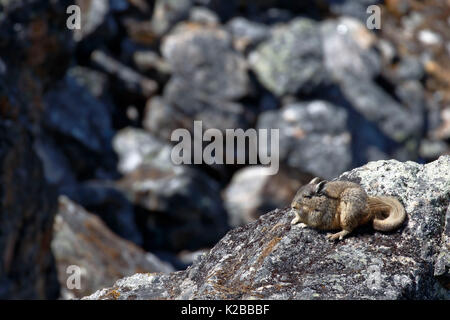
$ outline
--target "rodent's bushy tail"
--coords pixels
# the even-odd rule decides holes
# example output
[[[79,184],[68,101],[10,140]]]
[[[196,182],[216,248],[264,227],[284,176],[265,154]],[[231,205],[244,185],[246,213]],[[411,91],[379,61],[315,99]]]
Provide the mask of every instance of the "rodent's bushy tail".
[[[368,197],[368,201],[369,209],[374,217],[373,224],[374,230],[385,231],[390,231],[395,229],[402,224],[406,217],[406,213],[403,206],[397,199],[393,197],[383,196],[378,196],[376,197]]]

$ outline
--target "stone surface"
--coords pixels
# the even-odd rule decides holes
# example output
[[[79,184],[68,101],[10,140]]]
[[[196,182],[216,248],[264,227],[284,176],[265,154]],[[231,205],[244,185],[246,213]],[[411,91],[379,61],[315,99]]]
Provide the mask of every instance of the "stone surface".
[[[172,163],[169,157],[164,165],[154,162],[141,165],[126,175],[117,183],[117,187],[125,194],[130,201],[140,208],[137,212],[137,220],[144,239],[144,247],[148,250],[160,249],[178,252],[183,249],[195,250],[213,245],[228,230],[226,214],[220,196],[220,187],[218,183],[200,171],[183,166],[167,165]]]
[[[62,298],[66,299],[82,297],[106,286],[110,286],[117,280],[123,277],[132,275],[136,273],[168,272],[175,271],[171,266],[161,261],[151,253],[147,253],[135,245],[119,237],[109,230],[107,226],[96,216],[88,212],[65,196],[60,196],[59,201],[59,209],[55,218],[54,229],[54,234],[51,245],[55,258],[58,271],[58,276],[62,289]],[[65,284],[76,284],[69,278],[75,272],[67,267],[76,266],[81,273],[80,288],[70,288]]]
[[[189,130],[193,136],[194,121],[202,121],[203,131],[211,128],[215,128],[220,130],[240,128],[246,130],[249,126],[249,124],[254,115],[251,111],[246,109],[242,104],[224,99],[213,95],[207,95],[192,88],[190,83],[178,77],[171,79],[164,89],[163,97],[158,96],[149,100],[146,107],[143,123],[144,127],[153,134],[168,141],[173,131],[179,128],[184,128]]]
[[[307,92],[312,90],[322,83],[325,76],[323,62],[323,55],[319,29],[317,23],[310,19],[304,18],[298,18],[288,24],[275,27],[270,38],[266,41],[260,44],[249,56],[249,63],[263,85],[269,90],[278,95],[291,94],[295,94],[300,91]]]
[[[58,149],[65,155],[73,171],[77,172],[78,176],[102,176],[101,167],[114,171],[115,157],[112,150],[111,141],[114,133],[109,106],[96,98],[68,75],[63,80],[46,93],[45,100],[45,111],[44,126],[47,137],[48,144],[58,145]],[[58,166],[58,159],[52,159],[52,154],[44,154],[49,150],[45,148],[40,151],[46,159],[52,161],[52,168]],[[46,171],[46,175],[51,175],[52,171]]]
[[[163,56],[170,65],[173,71],[173,75],[182,79],[188,83],[190,90],[200,91],[204,94],[227,100],[237,99],[247,94],[249,83],[247,72],[247,65],[245,59],[237,52],[233,50],[231,38],[229,34],[223,29],[214,27],[209,27],[193,23],[185,23],[180,25],[170,34],[165,38],[162,44],[161,49]]]
[[[269,168],[258,166],[250,166],[239,170],[234,174],[230,183],[223,192],[224,204],[229,216],[229,224],[233,227],[239,226],[255,220],[263,214],[274,209],[288,206],[300,186],[310,181],[314,176],[306,174],[301,174],[296,170],[290,170],[285,167],[280,168],[277,174],[273,175],[269,174]]]
[[[242,17],[237,17],[230,20],[227,24],[227,28],[233,37],[233,41],[234,47],[238,50],[242,52],[252,49],[258,44],[268,38],[270,34],[269,29],[266,25],[250,21]]]
[[[343,174],[339,178],[360,183],[370,195],[389,195],[397,197],[403,204],[407,213],[407,221],[397,230],[390,233],[374,232],[371,227],[362,227],[343,241],[335,243],[327,240],[324,232],[290,225],[292,215],[289,209],[278,209],[264,215],[256,221],[230,231],[209,253],[200,257],[185,271],[167,274],[139,274],[117,281],[114,286],[98,291],[85,299],[291,299],[449,299],[448,293],[435,276],[437,261],[444,255],[442,247],[449,249],[443,234],[448,235],[445,219],[450,199],[450,156],[442,156],[436,161],[423,166],[414,162],[382,161],[373,162]]]
[[[113,147],[119,158],[118,169],[122,174],[125,174],[131,172],[142,164],[149,163],[157,163],[162,166],[166,165],[169,169],[171,167],[171,163],[166,162],[170,159],[170,154],[172,150],[169,144],[166,143],[157,138],[153,135],[142,129],[128,127],[119,131],[115,136],[113,140]]]
[[[41,128],[44,115],[44,99],[45,91],[56,83],[66,70],[72,53],[73,43],[69,31],[66,27],[66,16],[61,14],[70,3],[69,1],[34,1],[0,1],[0,50],[1,54],[0,73],[0,239],[0,299],[56,299],[59,295],[59,285],[53,256],[50,246],[53,220],[56,213],[56,193],[46,180],[42,164],[33,147]]]
[[[423,120],[421,110],[409,109],[406,108],[374,82],[370,80],[365,81],[349,75],[340,82],[340,88],[343,96],[353,109],[370,121],[376,124],[384,135],[397,142],[403,142],[421,130]]]
[[[191,9],[193,1],[191,0],[159,0],[155,1],[152,19],[151,22],[153,32],[158,35],[162,35],[169,31],[171,27],[180,21],[188,17],[189,11]]]
[[[359,21],[355,19],[347,17],[342,17],[336,20],[326,20],[320,26],[320,30],[322,38],[324,57],[324,63],[331,76],[337,79],[345,77],[350,73],[359,78],[368,79],[374,78],[380,71],[381,66],[380,58],[374,48],[376,41],[376,37]]]
[[[64,187],[60,189],[60,193],[66,196],[94,214],[100,217],[105,224],[115,233],[119,236],[132,242],[138,245],[142,245],[143,241],[142,236],[136,223],[136,217],[132,203],[125,197],[123,193],[114,186],[114,182],[103,180],[90,180]]]
[[[350,137],[349,133],[346,129],[347,115],[345,109],[337,107],[327,102],[319,100],[309,102],[295,102],[288,104],[278,111],[268,111],[261,114],[258,120],[257,128],[279,128],[279,149],[280,161],[291,167],[313,175],[328,178],[336,177],[351,166]]]

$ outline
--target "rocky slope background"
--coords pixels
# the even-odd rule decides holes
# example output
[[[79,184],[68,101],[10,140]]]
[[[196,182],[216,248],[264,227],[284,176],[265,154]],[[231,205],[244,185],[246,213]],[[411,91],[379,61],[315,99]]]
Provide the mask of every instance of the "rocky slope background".
[[[139,273],[117,284],[114,290],[97,292],[93,297],[196,297],[337,298],[342,297],[439,298],[448,286],[448,227],[448,158],[450,137],[450,6],[446,0],[411,1],[403,0],[308,1],[184,0],[57,0],[0,0],[0,298],[48,299],[82,297],[114,284],[117,279]],[[371,193],[388,193],[400,197],[410,215],[406,226],[391,236],[365,231],[337,245],[326,242],[315,231],[290,229],[286,208],[298,187],[315,176],[332,179],[347,171],[341,178],[360,180]],[[280,172],[273,176],[265,175],[265,168],[258,166],[228,165],[174,166],[170,160],[172,130],[182,128],[193,131],[193,120],[202,120],[204,128],[280,128]],[[382,9],[380,31],[366,29],[367,7],[374,3]],[[66,9],[74,3],[81,8],[81,30],[68,30]],[[82,289],[67,289],[68,267],[75,265],[81,269]],[[383,290],[361,287],[367,271],[374,269]],[[360,167],[369,161],[395,159],[403,162],[376,162]],[[168,272],[184,269],[199,259],[188,271]],[[172,289],[165,280],[180,284]],[[165,272],[155,277],[147,272]],[[259,216],[277,208],[257,221]],[[239,251],[242,256],[227,255]]]

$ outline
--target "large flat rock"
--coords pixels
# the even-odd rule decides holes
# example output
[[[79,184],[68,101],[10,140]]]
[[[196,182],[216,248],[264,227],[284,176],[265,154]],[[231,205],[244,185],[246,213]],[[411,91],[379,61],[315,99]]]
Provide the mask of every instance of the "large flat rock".
[[[270,299],[425,299],[448,298],[448,273],[442,272],[442,266],[448,270],[448,235],[445,230],[445,216],[450,202],[450,156],[444,156],[424,166],[413,162],[377,161],[343,174],[340,178],[360,182],[370,195],[391,195],[396,197],[404,204],[408,217],[401,228],[391,233],[376,232],[370,227],[362,227],[341,242],[334,243],[326,240],[324,232],[289,225],[292,215],[288,208],[275,210],[262,216],[259,220],[232,230],[210,251],[185,271],[168,274],[138,274],[118,281],[113,287],[98,291],[86,299],[251,299],[255,298]],[[435,269],[439,264],[440,272]]]

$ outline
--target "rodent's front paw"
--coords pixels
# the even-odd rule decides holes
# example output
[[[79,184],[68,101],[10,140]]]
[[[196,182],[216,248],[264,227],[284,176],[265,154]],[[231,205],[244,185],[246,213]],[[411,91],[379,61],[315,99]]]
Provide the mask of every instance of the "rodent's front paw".
[[[304,223],[300,223],[296,226],[299,228],[303,229],[304,228],[308,226]],[[291,224],[294,225],[298,223],[299,222],[297,218],[296,218],[292,220]]]
[[[292,225],[294,225],[298,223],[299,221],[299,217],[295,217],[291,222]]]

